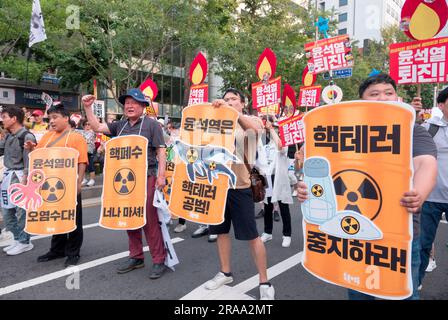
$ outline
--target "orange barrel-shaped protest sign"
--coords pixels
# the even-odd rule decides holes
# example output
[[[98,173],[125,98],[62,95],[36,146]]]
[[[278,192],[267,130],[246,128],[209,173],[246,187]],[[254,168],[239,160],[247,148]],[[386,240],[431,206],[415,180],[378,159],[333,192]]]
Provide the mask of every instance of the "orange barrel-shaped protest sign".
[[[143,227],[146,223],[147,174],[147,152],[148,142],[147,138],[137,135],[128,135],[114,138],[108,141],[105,146],[105,155],[103,189],[101,215],[99,224],[104,228],[116,230],[134,230]]]
[[[414,118],[413,110],[409,105],[397,102],[352,101],[318,108],[310,112],[304,117],[305,129],[305,147],[304,182],[308,185],[309,199],[302,204],[302,211],[304,219],[304,251],[303,266],[312,274],[325,281],[378,297],[392,299],[402,299],[412,295],[411,260],[412,228],[412,215],[404,208],[400,206],[400,199],[406,191],[411,190],[412,168],[412,137]]]
[[[182,113],[180,140],[174,141],[174,149],[176,153],[175,167],[169,209],[172,214],[193,222],[215,225],[223,222],[228,189],[236,186],[236,175],[231,169],[231,163],[239,161],[234,154],[235,132],[238,116],[237,110],[226,106],[215,108],[210,104],[199,104],[185,108]]]
[[[22,196],[26,197],[30,197],[37,194],[40,198],[38,202],[42,204],[37,208],[27,210],[27,215],[25,229],[27,233],[35,235],[48,235],[65,234],[74,231],[76,226],[77,185],[78,163],[78,158],[79,154],[77,150],[70,148],[51,147],[47,148],[36,149],[29,154],[29,173],[27,189]],[[34,185],[39,192],[36,193],[31,190]]]

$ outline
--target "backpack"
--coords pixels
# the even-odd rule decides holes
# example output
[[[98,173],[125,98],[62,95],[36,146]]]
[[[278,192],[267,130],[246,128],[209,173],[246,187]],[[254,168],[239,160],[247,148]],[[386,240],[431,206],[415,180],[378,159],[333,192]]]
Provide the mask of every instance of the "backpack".
[[[25,130],[23,133],[18,136],[17,137],[19,141],[20,146],[22,150],[23,153],[25,140],[26,135],[31,134],[34,136],[35,135],[28,130]]]

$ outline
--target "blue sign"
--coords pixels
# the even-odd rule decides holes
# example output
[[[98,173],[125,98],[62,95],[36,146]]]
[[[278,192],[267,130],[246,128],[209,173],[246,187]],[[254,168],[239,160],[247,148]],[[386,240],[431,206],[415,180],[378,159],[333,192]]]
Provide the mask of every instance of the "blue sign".
[[[352,76],[352,68],[348,68],[344,69],[334,70],[333,73],[332,78],[334,79],[343,78],[347,78]],[[330,78],[329,72],[325,72],[323,75],[323,79],[325,80],[329,80]]]

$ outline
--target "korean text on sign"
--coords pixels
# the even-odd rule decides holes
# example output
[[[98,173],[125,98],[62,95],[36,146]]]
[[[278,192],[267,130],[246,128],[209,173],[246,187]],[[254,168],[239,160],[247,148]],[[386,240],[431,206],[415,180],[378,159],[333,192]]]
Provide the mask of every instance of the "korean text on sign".
[[[289,119],[279,122],[279,131],[280,137],[282,141],[283,146],[288,146],[304,142],[305,139],[304,134],[303,115],[296,116],[291,119]]]
[[[390,76],[399,84],[435,83],[448,82],[448,61],[447,57],[448,51],[448,37],[443,38],[394,44],[390,45]]]
[[[224,135],[232,134],[234,124],[235,123],[231,120],[205,119],[201,118],[198,119],[193,117],[186,117],[184,125],[182,129],[186,131],[192,132],[196,130],[201,130],[208,133],[221,134],[226,134]]]
[[[336,37],[322,40],[306,44],[305,47],[306,56],[308,60],[308,69],[314,74],[322,73],[323,72],[345,68],[353,66],[353,56],[351,52],[351,47],[349,37],[346,35]]]
[[[299,106],[306,107],[318,107],[320,104],[321,86],[313,86],[311,87],[302,87],[300,88],[299,99]]]
[[[278,105],[280,101],[281,77],[269,80],[267,84],[260,82],[252,84],[252,90],[253,106],[255,109],[259,109],[272,106],[273,105]]]
[[[199,85],[195,86],[192,86],[190,90],[190,94],[188,104],[189,105],[199,104],[204,103],[208,101],[208,85]]]

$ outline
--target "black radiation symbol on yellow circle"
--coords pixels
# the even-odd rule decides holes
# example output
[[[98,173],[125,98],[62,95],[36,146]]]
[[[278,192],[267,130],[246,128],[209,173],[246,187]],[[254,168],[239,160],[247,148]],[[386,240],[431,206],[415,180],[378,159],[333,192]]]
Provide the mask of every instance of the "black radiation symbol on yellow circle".
[[[341,226],[344,232],[350,235],[354,235],[358,233],[360,229],[360,225],[358,221],[358,220],[353,217],[349,216],[345,217],[344,217],[341,222]]]
[[[194,148],[190,148],[187,152],[186,154],[186,158],[189,163],[194,163],[198,158],[198,151],[195,149]]]
[[[33,173],[31,178],[32,182],[37,184],[41,182],[43,179],[43,177],[41,173],[36,172],[34,173]]]
[[[322,196],[324,191],[321,185],[317,184],[316,184],[312,186],[311,190],[312,194],[316,197],[320,197]]]
[[[44,201],[49,203],[53,203],[58,202],[64,197],[66,189],[65,186],[64,182],[60,179],[55,177],[51,177],[47,179],[46,179],[44,183],[42,185],[40,189],[40,193]]]
[[[372,221],[377,218],[382,206],[382,196],[381,191],[376,181],[368,174],[359,170],[349,169],[338,172],[334,175],[333,179],[338,206],[338,210],[351,210],[361,214]]]
[[[211,162],[209,165],[209,169],[213,171],[214,170],[216,169],[216,163],[215,162]]]
[[[127,195],[131,193],[134,189],[136,184],[136,176],[134,172],[130,169],[126,168],[122,168],[115,174],[114,181],[114,189],[118,194],[123,195]]]

